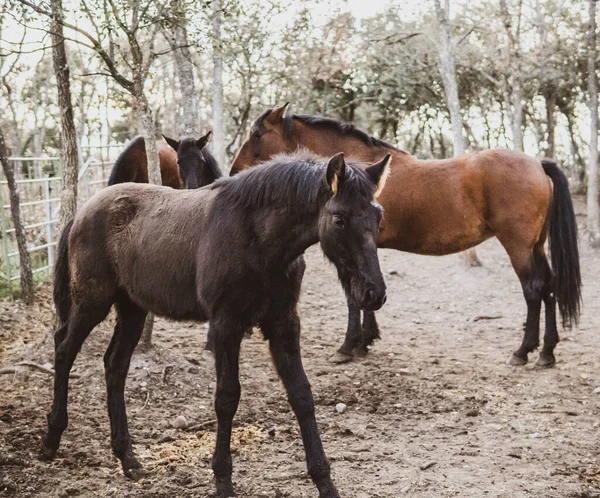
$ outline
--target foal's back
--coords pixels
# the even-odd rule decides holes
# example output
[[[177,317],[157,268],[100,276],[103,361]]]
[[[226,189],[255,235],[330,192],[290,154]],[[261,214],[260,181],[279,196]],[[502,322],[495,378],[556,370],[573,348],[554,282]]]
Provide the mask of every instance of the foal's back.
[[[98,299],[112,300],[118,289],[125,291],[134,302],[144,309],[152,310],[157,314],[180,319],[206,319],[199,307],[195,289],[195,281],[199,242],[206,230],[211,204],[217,192],[206,189],[179,191],[160,186],[127,183],[102,190],[86,203],[76,217],[69,239],[69,251],[72,256],[70,263],[74,292],[95,292]]]

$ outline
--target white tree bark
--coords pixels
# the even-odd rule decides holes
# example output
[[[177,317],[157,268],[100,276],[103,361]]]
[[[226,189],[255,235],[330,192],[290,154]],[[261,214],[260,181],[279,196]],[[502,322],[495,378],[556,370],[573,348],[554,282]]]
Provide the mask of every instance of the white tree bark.
[[[590,99],[589,103],[591,115],[590,128],[588,176],[587,201],[588,228],[590,241],[594,246],[600,246],[599,215],[598,189],[598,87],[596,73],[596,59],[597,55],[596,44],[596,23],[595,19],[596,11],[596,0],[589,0],[589,17],[588,50],[588,88]]]
[[[52,14],[51,31],[53,46],[52,50],[54,69],[56,75],[61,122],[61,140],[62,152],[63,186],[61,193],[60,226],[62,227],[75,216],[77,205],[77,192],[79,161],[77,138],[72,105],[70,83],[70,73],[66,55],[63,31],[63,11],[62,0],[52,0],[51,4]]]
[[[199,132],[198,111],[198,99],[196,91],[194,73],[194,68],[189,47],[187,28],[187,17],[184,3],[180,0],[172,0],[171,4],[171,8],[176,18],[176,22],[171,25],[166,37],[174,53],[181,93],[181,108],[182,120],[179,124],[179,129],[178,131],[181,136],[190,136],[197,137]]]
[[[214,155],[222,169],[226,169],[225,130],[223,112],[223,59],[221,51],[221,32],[222,10],[222,0],[213,0],[212,34],[213,36],[213,72],[212,95],[212,107],[213,125],[212,146]]]
[[[519,44],[520,42],[520,24],[522,5],[522,0],[519,0],[518,7],[518,18],[516,34],[512,32],[512,21],[507,7],[506,0],[500,0],[500,8],[504,26],[507,34],[509,45],[509,54],[508,52],[510,73],[509,79],[512,87],[512,108],[511,119],[513,138],[513,148],[522,152],[524,147],[523,140],[523,114],[522,97],[521,74],[521,57]]]
[[[453,148],[455,157],[465,153],[465,141],[463,133],[463,123],[461,114],[456,75],[454,56],[454,50],[449,23],[449,0],[445,0],[443,9],[439,0],[434,0],[439,28],[440,39],[439,43],[440,69],[453,132]],[[478,257],[474,247],[460,254],[464,261],[471,266],[481,266],[482,264]]]

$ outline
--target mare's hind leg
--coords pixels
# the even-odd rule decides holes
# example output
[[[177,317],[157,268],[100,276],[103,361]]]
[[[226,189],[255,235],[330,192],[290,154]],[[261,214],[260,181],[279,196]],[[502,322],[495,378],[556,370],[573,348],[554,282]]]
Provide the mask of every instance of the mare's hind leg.
[[[545,310],[545,326],[544,343],[538,359],[536,365],[544,367],[552,367],[556,362],[553,351],[559,340],[556,317],[556,298],[554,292],[554,277],[544,250],[542,245],[536,249],[534,254],[539,262],[538,265],[543,273],[545,284],[543,294],[543,298]]]
[[[348,324],[344,342],[331,359],[332,363],[345,363],[351,361],[353,357],[353,351],[361,342],[363,335],[360,319],[360,310],[352,297],[348,296],[347,298],[348,310]]]
[[[117,320],[113,336],[104,357],[108,409],[111,427],[111,443],[114,454],[121,461],[124,473],[130,479],[137,480],[143,477],[143,469],[133,453],[130,434],[128,430],[127,419],[124,397],[124,388],[132,354],[142,334],[147,313],[132,302],[128,297],[121,295],[116,302]]]
[[[355,354],[365,356],[368,352],[368,347],[372,345],[376,339],[380,339],[380,334],[378,324],[377,324],[375,312],[371,311],[363,311],[362,334],[362,340],[359,346],[354,349]]]
[[[525,365],[528,361],[528,354],[534,350],[539,346],[539,326],[541,305],[545,284],[543,273],[540,269],[532,250],[526,247],[511,248],[507,248],[513,267],[519,278],[523,290],[523,294],[527,305],[527,316],[524,329],[524,336],[521,346],[516,350],[508,361],[509,365],[518,366]]]
[[[85,340],[96,325],[104,319],[110,309],[110,304],[99,305],[95,303],[86,303],[85,307],[81,305],[74,306],[67,322],[55,333],[55,364],[54,387],[54,398],[51,410],[47,417],[48,425],[48,430],[42,441],[42,458],[48,460],[54,457],[59,446],[62,434],[68,424],[67,406],[69,374],[75,359]]]

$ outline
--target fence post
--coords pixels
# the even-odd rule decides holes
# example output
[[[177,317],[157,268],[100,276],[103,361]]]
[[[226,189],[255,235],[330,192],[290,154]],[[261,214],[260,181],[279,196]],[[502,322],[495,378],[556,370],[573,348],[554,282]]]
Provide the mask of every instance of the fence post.
[[[50,244],[52,244],[54,240],[53,235],[52,214],[50,188],[50,177],[46,176],[44,184],[44,192],[46,203],[45,202],[46,210],[46,235],[48,247],[47,248],[48,262],[48,266],[52,269],[54,262],[54,247]]]
[[[9,257],[9,251],[8,240],[9,234],[7,233],[8,225],[4,206],[4,202],[2,192],[2,186],[0,183],[0,228],[2,231],[3,250],[4,256],[4,262],[6,269],[6,274],[8,285],[9,295],[12,296],[12,278],[11,267]]]

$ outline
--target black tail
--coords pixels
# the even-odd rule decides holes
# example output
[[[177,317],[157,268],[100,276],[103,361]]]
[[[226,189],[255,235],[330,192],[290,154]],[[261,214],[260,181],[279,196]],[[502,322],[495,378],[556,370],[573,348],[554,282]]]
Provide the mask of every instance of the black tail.
[[[540,161],[545,172],[552,180],[554,187],[554,192],[550,216],[549,236],[552,267],[555,275],[555,293],[562,319],[563,327],[570,328],[573,324],[577,324],[579,319],[581,299],[581,279],[579,259],[577,225],[567,178],[554,162],[547,160]]]
[[[70,274],[68,258],[68,238],[73,225],[73,219],[67,223],[62,232],[58,246],[58,252],[54,269],[54,277],[53,298],[59,317],[61,325],[65,324],[69,316],[71,308]]]

